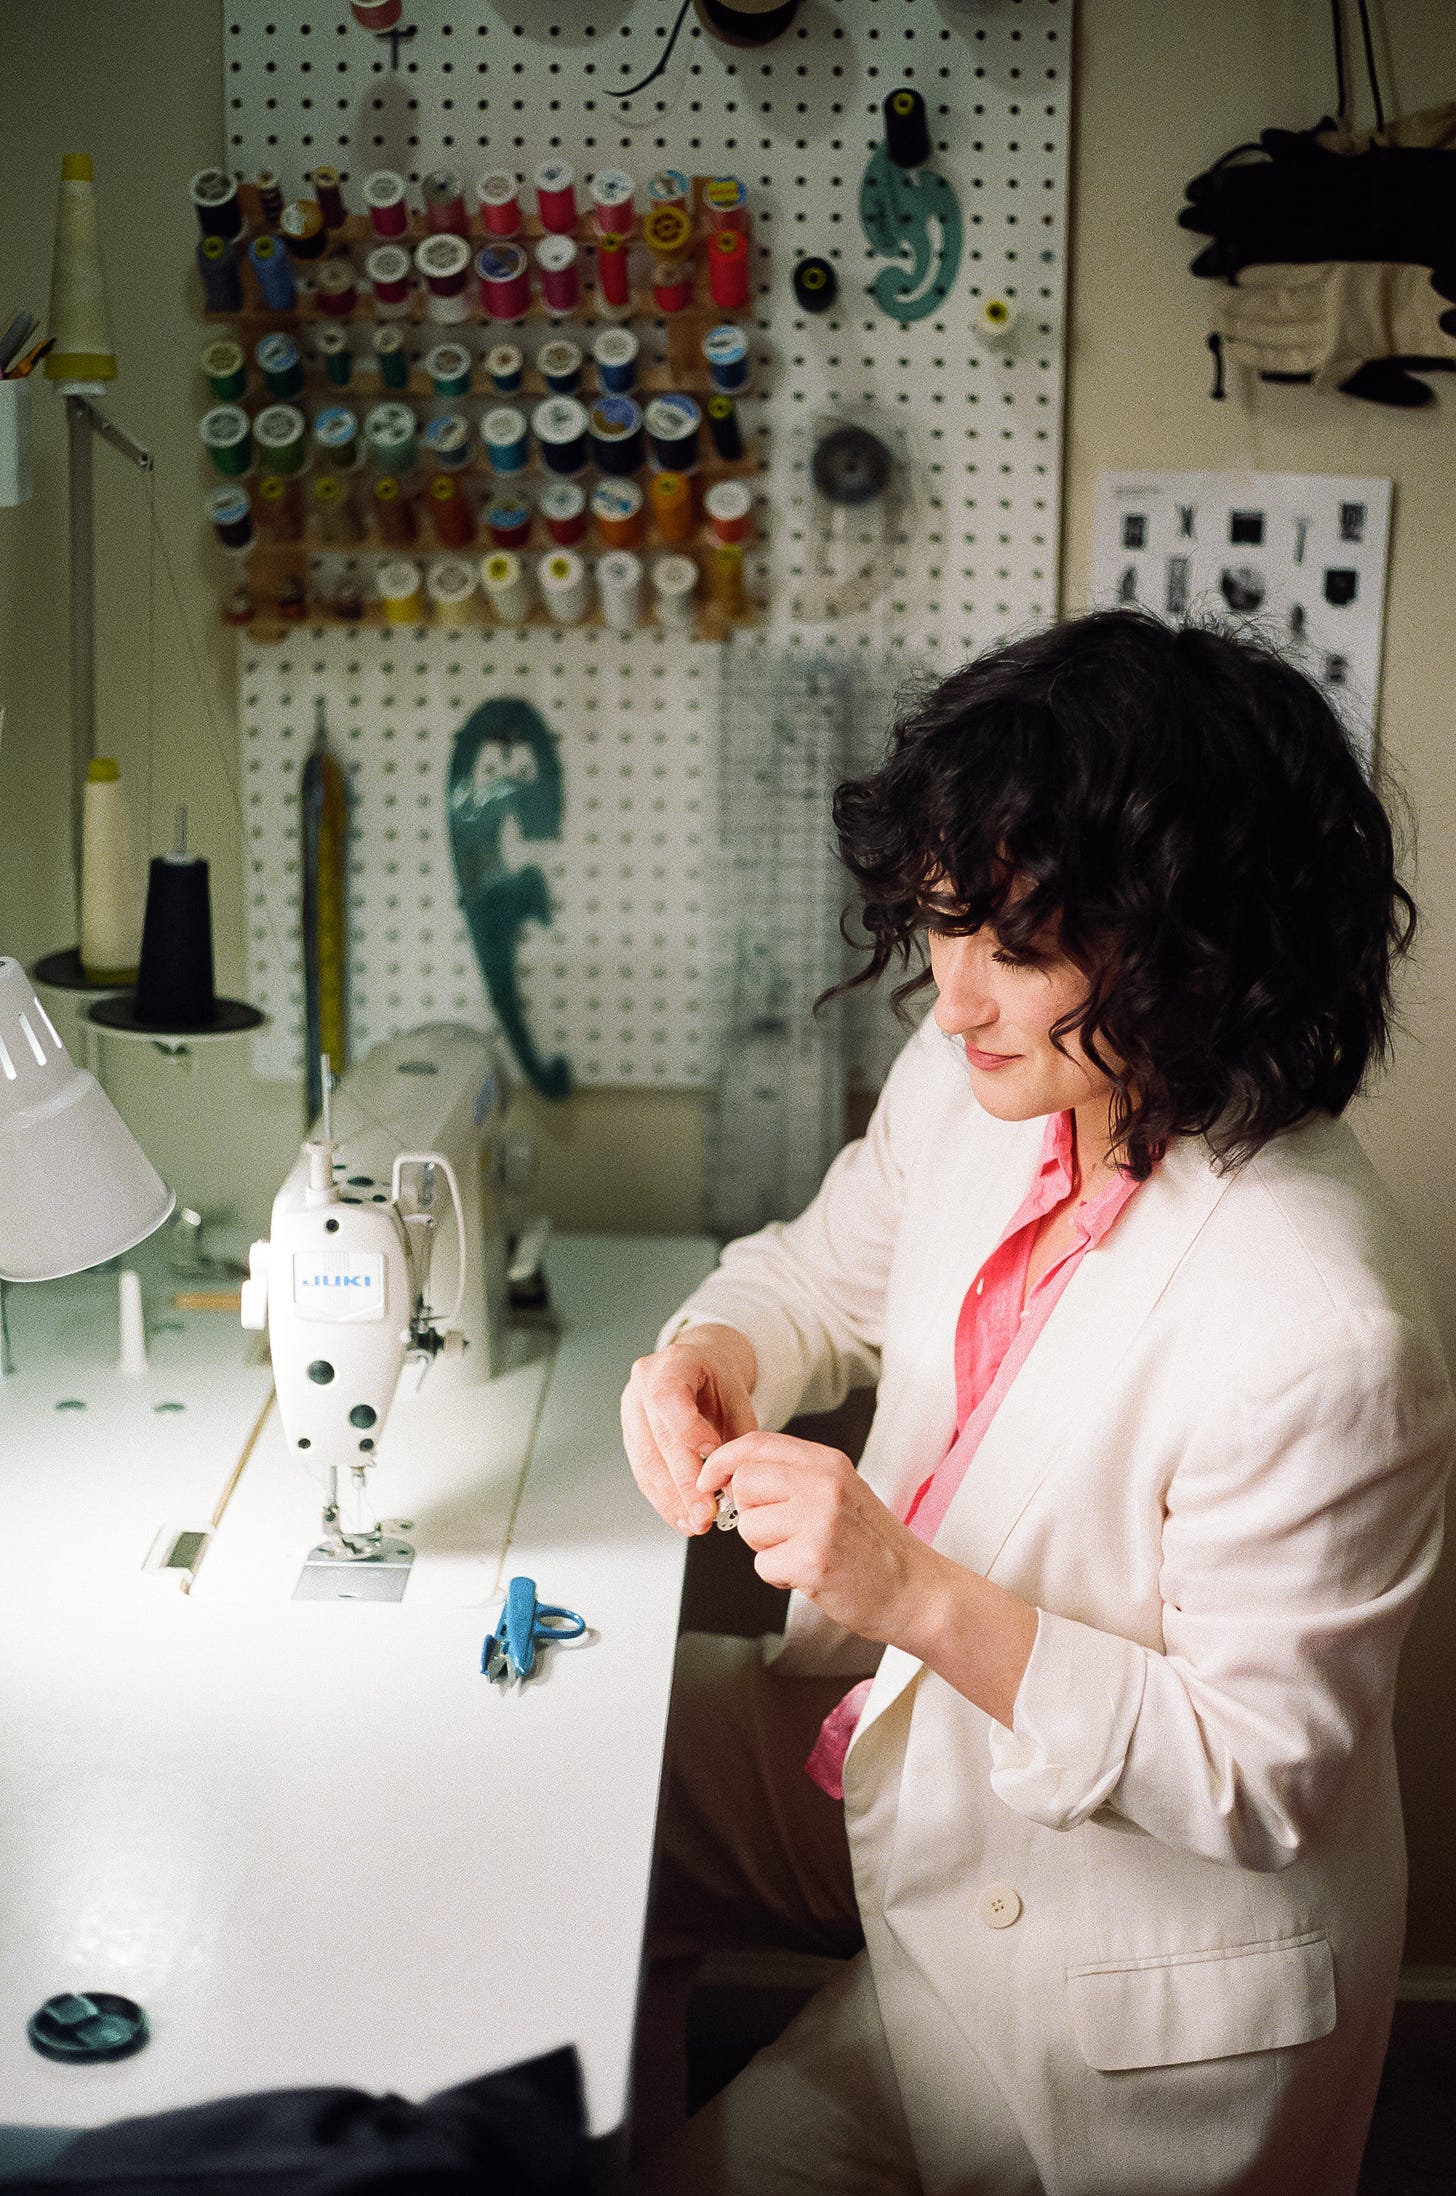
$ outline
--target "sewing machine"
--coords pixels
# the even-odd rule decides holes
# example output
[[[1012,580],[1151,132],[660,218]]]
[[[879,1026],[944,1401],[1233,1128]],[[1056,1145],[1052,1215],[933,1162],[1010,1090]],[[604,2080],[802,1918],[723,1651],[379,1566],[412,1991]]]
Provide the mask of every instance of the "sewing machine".
[[[503,1119],[507,1093],[499,1063],[487,1039],[464,1027],[442,1023],[379,1044],[331,1090],[325,1073],[323,1113],[273,1202],[270,1238],[253,1244],[241,1304],[243,1326],[269,1331],[278,1408],[287,1450],[321,1479],[323,1538],[308,1556],[295,1598],[330,1598],[338,1588],[338,1566],[365,1564],[404,1574],[414,1558],[412,1545],[362,1517],[367,1479],[394,1407],[407,1405],[424,1380],[448,1389],[483,1385],[502,1369],[508,1289],[504,1238],[482,1157],[483,1140]]]

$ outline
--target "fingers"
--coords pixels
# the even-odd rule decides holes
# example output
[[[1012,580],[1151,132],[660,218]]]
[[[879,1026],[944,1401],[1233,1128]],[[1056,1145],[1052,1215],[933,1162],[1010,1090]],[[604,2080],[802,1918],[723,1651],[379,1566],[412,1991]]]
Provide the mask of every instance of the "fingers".
[[[693,1530],[688,1507],[655,1438],[641,1399],[630,1382],[621,1399],[621,1420],[624,1444],[633,1475],[640,1489],[657,1512],[677,1531]]]
[[[627,1392],[633,1396],[653,1448],[676,1491],[676,1510],[672,1521],[686,1520],[683,1529],[701,1533],[713,1523],[713,1505],[698,1491],[697,1481],[705,1455],[718,1447],[721,1438],[717,1429],[697,1408],[696,1393],[702,1369],[685,1351],[664,1352],[636,1361]]]

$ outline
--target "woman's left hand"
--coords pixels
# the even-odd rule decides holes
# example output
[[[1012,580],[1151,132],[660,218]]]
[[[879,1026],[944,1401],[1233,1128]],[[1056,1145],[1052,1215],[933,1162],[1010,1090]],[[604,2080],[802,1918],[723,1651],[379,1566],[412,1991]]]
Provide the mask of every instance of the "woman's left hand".
[[[829,1447],[781,1434],[755,1431],[722,1444],[707,1460],[697,1486],[706,1495],[731,1483],[741,1537],[755,1550],[755,1570],[769,1585],[797,1588],[834,1620],[866,1639],[886,1643],[903,1641],[910,1629],[919,1569],[929,1551],[865,1484],[846,1455]]]

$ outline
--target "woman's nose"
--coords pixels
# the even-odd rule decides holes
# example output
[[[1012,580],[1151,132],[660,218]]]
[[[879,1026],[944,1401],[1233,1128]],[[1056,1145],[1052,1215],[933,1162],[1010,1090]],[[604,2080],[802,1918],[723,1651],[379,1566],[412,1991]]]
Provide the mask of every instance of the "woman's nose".
[[[988,1029],[997,1020],[998,1008],[988,983],[989,956],[982,949],[977,936],[946,939],[937,953],[936,979],[939,993],[934,1015],[939,1026],[953,1034]]]

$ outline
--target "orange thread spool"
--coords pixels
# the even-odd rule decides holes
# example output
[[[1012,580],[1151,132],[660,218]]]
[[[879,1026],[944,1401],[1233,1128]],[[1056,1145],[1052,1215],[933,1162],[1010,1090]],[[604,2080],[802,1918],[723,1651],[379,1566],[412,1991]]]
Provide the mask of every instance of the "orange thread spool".
[[[469,499],[459,479],[449,473],[440,473],[431,480],[427,493],[430,520],[438,540],[445,546],[459,548],[470,544],[474,539],[475,525]]]
[[[397,476],[385,475],[376,480],[372,490],[375,515],[382,541],[392,547],[409,545],[416,539],[417,519],[413,504],[403,493]]]
[[[663,471],[652,476],[650,490],[652,514],[658,531],[664,540],[673,544],[681,544],[689,539],[694,529],[695,517],[690,483],[684,474]]]

